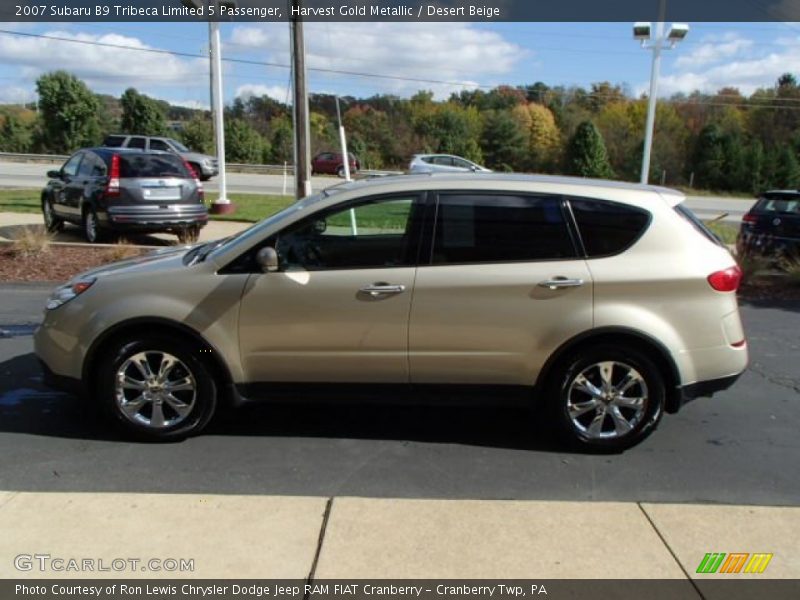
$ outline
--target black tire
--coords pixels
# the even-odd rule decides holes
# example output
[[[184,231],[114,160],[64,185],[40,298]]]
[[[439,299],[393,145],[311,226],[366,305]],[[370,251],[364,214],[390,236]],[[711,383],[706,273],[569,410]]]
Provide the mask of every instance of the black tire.
[[[341,165],[337,167],[336,171],[336,175],[341,178],[345,178],[345,169],[343,165]]]
[[[91,206],[83,209],[82,218],[82,228],[84,237],[87,242],[91,244],[96,243],[101,243],[104,239],[104,233],[100,227],[96,212]]]
[[[42,198],[42,209],[45,226],[46,231],[50,233],[61,232],[64,228],[64,221],[60,218],[56,216],[53,210],[52,203],[49,198]]]
[[[176,233],[178,240],[180,244],[194,244],[198,240],[200,233],[200,228],[196,226],[192,226],[180,230]]]
[[[654,431],[664,412],[665,386],[663,374],[648,356],[636,349],[604,344],[582,349],[556,366],[547,391],[547,414],[565,441],[575,448],[597,451],[621,451],[640,442]],[[603,393],[594,395],[585,390],[591,385],[594,392]],[[629,406],[638,398],[642,399],[637,407]],[[627,378],[631,384],[626,388],[622,381]],[[586,383],[575,382],[582,376]],[[604,379],[611,383],[604,386]]]
[[[214,415],[217,403],[217,388],[208,366],[191,345],[156,335],[143,335],[118,342],[114,347],[108,349],[97,370],[96,397],[104,413],[128,435],[143,441],[178,441],[201,432]],[[167,370],[160,384],[154,380],[153,387],[140,392],[139,388],[117,389],[117,376],[120,371],[132,381],[146,381],[142,370],[135,364],[143,355],[154,376],[168,356],[178,361],[171,369]],[[171,393],[178,403],[168,400],[163,396],[168,388],[167,382],[175,384],[182,381],[191,381],[192,390],[175,388]],[[141,408],[137,410],[135,400],[149,393],[148,398],[141,402]],[[173,408],[176,404],[186,410],[186,415]],[[161,424],[157,422],[156,410],[160,411]],[[128,406],[127,414],[123,408],[124,404]]]

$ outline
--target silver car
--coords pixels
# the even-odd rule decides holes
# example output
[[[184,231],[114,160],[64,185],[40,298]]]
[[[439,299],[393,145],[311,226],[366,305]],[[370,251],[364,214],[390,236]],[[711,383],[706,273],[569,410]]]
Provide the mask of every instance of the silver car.
[[[418,154],[413,156],[412,160],[409,166],[409,173],[429,173],[438,172],[449,173],[470,172],[489,173],[493,171],[461,157],[445,154]]]
[[[445,389],[494,402],[539,402],[554,425],[570,443],[593,449],[624,448],[640,441],[654,429],[664,412],[675,413],[685,401],[728,388],[747,367],[748,351],[735,297],[741,273],[729,252],[683,205],[683,194],[663,188],[580,179],[486,174],[480,178],[470,175],[398,176],[343,184],[294,204],[233,237],[192,247],[168,250],[88,271],[56,290],[48,302],[44,322],[35,334],[35,349],[50,383],[77,389],[101,404],[113,421],[137,436],[153,439],[176,439],[200,432],[211,419],[218,404],[260,399],[297,401],[311,390],[329,397],[364,395],[384,401],[441,398]]]

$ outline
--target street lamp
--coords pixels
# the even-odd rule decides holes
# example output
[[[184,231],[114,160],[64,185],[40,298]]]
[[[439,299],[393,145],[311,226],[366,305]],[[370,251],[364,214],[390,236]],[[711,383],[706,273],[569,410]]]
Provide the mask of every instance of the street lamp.
[[[651,152],[655,117],[657,88],[660,66],[660,57],[662,49],[671,49],[687,36],[689,29],[688,24],[682,23],[672,24],[666,36],[664,34],[665,24],[663,20],[666,3],[662,0],[660,12],[661,20],[655,24],[655,35],[651,36],[652,24],[648,22],[638,22],[634,24],[633,29],[634,39],[641,41],[641,47],[653,51],[647,119],[640,181],[644,184],[648,183],[649,176]]]

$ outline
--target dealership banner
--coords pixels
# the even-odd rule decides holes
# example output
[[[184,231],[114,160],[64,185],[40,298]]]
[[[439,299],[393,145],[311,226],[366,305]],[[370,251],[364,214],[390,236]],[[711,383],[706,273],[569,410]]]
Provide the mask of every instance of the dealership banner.
[[[300,19],[307,21],[399,21],[404,22],[427,21],[568,21],[577,22],[600,21],[700,21],[704,22],[763,21],[800,21],[800,1],[796,0],[447,0],[78,0],[3,0],[0,9],[0,21],[38,22],[117,21],[193,21],[200,20],[270,22]]]
[[[660,580],[546,580],[525,579],[515,580],[363,580],[220,580],[154,579],[150,580],[80,579],[0,580],[0,599],[77,600],[90,598],[106,600],[200,599],[207,600],[249,600],[267,598],[286,600],[393,600],[405,598],[427,600],[514,600],[521,597],[557,599],[598,598],[605,600],[661,600],[684,598],[713,597],[731,600],[754,598],[777,600],[800,598],[800,580],[702,578],[697,580],[680,579]]]

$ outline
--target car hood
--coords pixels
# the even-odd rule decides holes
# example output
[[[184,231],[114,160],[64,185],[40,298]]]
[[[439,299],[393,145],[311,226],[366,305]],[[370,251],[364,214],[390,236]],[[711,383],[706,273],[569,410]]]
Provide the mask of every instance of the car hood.
[[[180,246],[161,249],[142,255],[107,264],[91,269],[80,274],[75,279],[91,277],[105,277],[113,275],[125,274],[137,271],[159,271],[177,267],[182,265],[183,257],[190,247]]]

